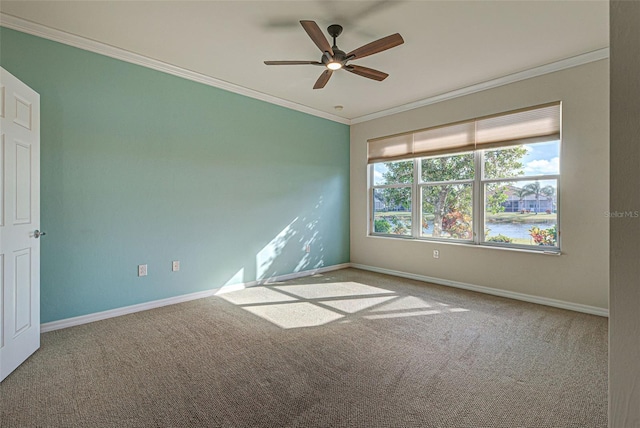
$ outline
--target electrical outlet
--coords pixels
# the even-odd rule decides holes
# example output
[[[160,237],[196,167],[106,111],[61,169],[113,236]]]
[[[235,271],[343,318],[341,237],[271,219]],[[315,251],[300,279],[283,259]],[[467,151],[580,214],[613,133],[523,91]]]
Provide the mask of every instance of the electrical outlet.
[[[438,259],[439,257],[439,250],[433,250],[433,258]]]
[[[141,264],[143,265],[138,265],[138,277],[147,276],[147,265],[145,264]]]
[[[172,264],[172,271],[174,271],[175,272],[180,270],[180,261],[173,261]]]

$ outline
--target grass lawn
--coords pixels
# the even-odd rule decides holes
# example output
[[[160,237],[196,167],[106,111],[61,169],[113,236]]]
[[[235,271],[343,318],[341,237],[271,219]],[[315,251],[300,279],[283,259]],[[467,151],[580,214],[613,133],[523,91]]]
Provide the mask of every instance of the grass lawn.
[[[534,245],[532,239],[516,238],[511,238],[512,240],[512,244],[530,245]]]

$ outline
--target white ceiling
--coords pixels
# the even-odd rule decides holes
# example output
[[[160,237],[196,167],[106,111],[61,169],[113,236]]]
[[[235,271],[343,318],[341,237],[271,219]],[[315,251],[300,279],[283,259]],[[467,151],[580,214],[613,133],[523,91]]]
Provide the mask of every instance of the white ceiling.
[[[608,1],[324,1],[320,0],[288,1],[13,1],[3,0],[0,4],[1,13],[148,57],[311,109],[348,119],[355,119],[565,59],[607,48],[609,44],[608,17]],[[315,66],[265,66],[263,60],[320,60],[321,54],[297,21],[302,19],[315,20],[322,29],[333,23],[343,24],[344,32],[338,39],[338,47],[347,52],[376,39],[398,32],[403,36],[406,44],[352,63],[388,72],[391,76],[381,83],[342,71],[336,72],[323,90],[311,89],[323,69]],[[333,108],[338,105],[345,106],[340,112]]]

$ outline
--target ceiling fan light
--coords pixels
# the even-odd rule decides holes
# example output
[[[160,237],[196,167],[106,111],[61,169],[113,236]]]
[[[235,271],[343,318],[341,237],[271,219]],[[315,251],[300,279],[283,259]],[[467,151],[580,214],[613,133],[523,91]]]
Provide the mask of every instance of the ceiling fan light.
[[[339,62],[330,62],[326,64],[326,67],[331,70],[337,70],[341,68],[342,68],[342,64]]]

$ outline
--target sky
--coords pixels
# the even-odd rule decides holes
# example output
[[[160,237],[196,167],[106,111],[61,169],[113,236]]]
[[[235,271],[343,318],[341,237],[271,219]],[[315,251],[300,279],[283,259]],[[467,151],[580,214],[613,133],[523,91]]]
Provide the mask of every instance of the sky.
[[[529,176],[534,175],[555,174],[559,174],[559,141],[553,141],[553,142],[533,144],[534,145],[525,145],[527,152],[522,161],[524,165],[525,175]]]

